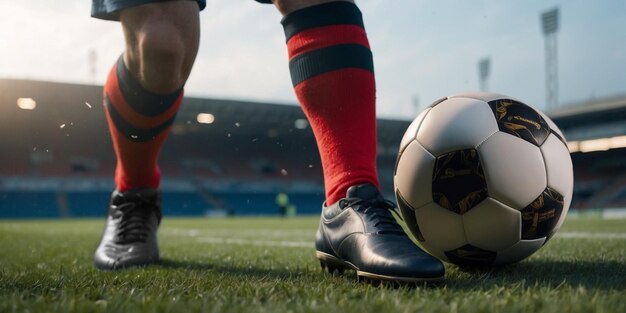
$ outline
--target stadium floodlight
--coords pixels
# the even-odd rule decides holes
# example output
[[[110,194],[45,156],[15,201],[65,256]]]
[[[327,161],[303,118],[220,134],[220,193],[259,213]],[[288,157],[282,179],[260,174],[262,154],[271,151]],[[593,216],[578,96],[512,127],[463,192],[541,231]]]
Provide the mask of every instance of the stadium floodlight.
[[[614,148],[625,148],[626,146],[626,136],[619,136],[615,137],[612,137],[611,140],[611,147]]]
[[[579,142],[580,151],[582,152],[603,151],[609,150],[611,146],[610,145],[610,140],[606,138],[601,138],[599,139],[587,140]]]
[[[541,13],[542,30],[545,40],[546,70],[546,106],[548,110],[553,109],[558,103],[558,77],[557,44],[557,39],[556,35],[559,27],[559,12],[558,8],[555,8]]]
[[[297,129],[305,129],[307,128],[309,124],[307,120],[302,118],[298,119],[297,118],[294,122],[294,127]]]
[[[568,148],[570,153],[581,152],[589,152],[604,151],[612,149],[626,148],[626,136],[614,136],[616,137],[604,138],[600,138],[588,140],[576,141],[568,141]]]
[[[478,64],[480,83],[480,90],[483,91],[487,91],[487,80],[490,74],[490,59],[491,58],[487,57],[480,60],[479,60]]]
[[[567,141],[567,146],[570,153],[573,153],[580,152],[580,146],[579,141]]]
[[[30,98],[18,98],[17,101],[17,105],[20,109],[29,110],[34,110],[36,107],[36,102],[34,99]]]
[[[215,117],[213,114],[209,113],[199,113],[197,116],[197,122],[203,124],[211,124],[215,121]]]
[[[97,54],[96,50],[92,49],[88,51],[88,59],[90,76],[90,80],[94,83],[96,82],[98,77],[97,70]]]
[[[544,35],[547,35],[555,33],[558,31],[559,13],[558,8],[554,8],[554,9],[544,12],[541,15],[542,23],[542,27]]]

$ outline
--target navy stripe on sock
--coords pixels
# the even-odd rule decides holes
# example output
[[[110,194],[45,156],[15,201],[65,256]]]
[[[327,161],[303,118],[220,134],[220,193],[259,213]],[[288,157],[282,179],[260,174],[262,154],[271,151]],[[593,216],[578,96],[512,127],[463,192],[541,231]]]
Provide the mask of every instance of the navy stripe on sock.
[[[358,26],[364,29],[364,26],[361,12],[355,4],[343,1],[336,1],[308,7],[292,12],[283,18],[282,23],[287,41],[296,34],[304,30],[316,27],[345,24],[349,24]]]
[[[336,70],[346,68],[358,68],[367,70],[374,73],[373,58],[370,49],[364,46],[357,44],[341,44],[315,50],[295,56],[290,60],[289,65],[293,87],[304,81],[317,75]]]
[[[130,140],[136,142],[145,142],[153,139],[166,129],[172,125],[175,119],[175,116],[163,123],[155,127],[147,129],[136,127],[124,119],[112,104],[110,99],[107,94],[105,97],[105,103],[109,115],[115,126],[118,131],[126,136]]]
[[[162,95],[151,92],[142,87],[138,81],[131,74],[126,67],[123,60],[123,55],[117,60],[116,71],[119,87],[124,98],[128,104],[130,106],[137,112],[145,116],[157,116],[162,114],[174,105],[176,101],[182,92],[182,88],[170,94]]]

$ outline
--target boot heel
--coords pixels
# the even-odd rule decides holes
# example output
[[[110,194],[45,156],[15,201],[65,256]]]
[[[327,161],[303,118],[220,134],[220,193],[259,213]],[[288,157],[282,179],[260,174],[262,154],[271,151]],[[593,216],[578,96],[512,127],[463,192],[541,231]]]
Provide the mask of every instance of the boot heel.
[[[320,260],[320,265],[323,271],[327,271],[331,274],[335,274],[342,275],[346,269],[350,268],[342,261],[331,255],[318,251],[316,251],[316,257]]]

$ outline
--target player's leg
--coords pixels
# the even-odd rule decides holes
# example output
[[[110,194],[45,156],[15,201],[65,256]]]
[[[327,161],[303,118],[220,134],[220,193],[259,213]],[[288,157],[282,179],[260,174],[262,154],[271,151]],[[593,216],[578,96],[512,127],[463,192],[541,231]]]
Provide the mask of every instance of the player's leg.
[[[183,86],[190,72],[197,52],[199,36],[198,5],[191,1],[169,1],[138,6],[122,10],[120,16],[126,41],[126,48],[123,55],[114,66],[109,75],[105,89],[105,98],[111,132],[118,161],[116,172],[116,183],[118,190],[125,191],[141,187],[158,188],[160,175],[157,165],[157,158],[160,148],[168,133],[183,96]]]
[[[282,23],[286,34],[292,83],[299,101],[310,122],[318,145],[323,167],[326,192],[326,199],[316,240],[317,256],[325,268],[355,268],[359,276],[385,280],[412,282],[443,278],[443,266],[440,261],[420,250],[409,238],[395,220],[391,212],[395,206],[380,195],[376,167],[376,131],[374,70],[371,51],[360,11],[353,1],[305,0],[273,0],[274,4],[284,16]]]
[[[349,186],[366,183],[379,187],[376,166],[375,88],[372,59],[366,34],[363,28],[360,13],[353,1],[303,0],[275,0],[274,3],[284,16],[283,23],[287,40],[292,80],[297,97],[310,121],[318,143],[323,165],[327,203],[331,204],[344,197]]]
[[[94,256],[96,266],[105,270],[153,263],[159,261],[159,254],[156,233],[161,218],[159,192],[160,173],[157,163],[158,154],[168,134],[183,97],[183,86],[190,72],[198,49],[199,35],[199,5],[194,1],[156,1],[152,3],[124,8],[116,11],[124,31],[126,46],[124,52],[111,69],[104,88],[104,102],[107,119],[117,160],[115,175],[116,189],[113,193],[102,240]]]

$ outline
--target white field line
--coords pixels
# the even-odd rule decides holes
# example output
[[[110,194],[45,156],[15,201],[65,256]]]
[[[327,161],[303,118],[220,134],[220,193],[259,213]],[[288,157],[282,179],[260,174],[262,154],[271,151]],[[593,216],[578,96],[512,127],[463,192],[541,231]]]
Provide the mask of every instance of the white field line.
[[[304,248],[314,248],[314,234],[309,231],[295,230],[280,230],[282,231],[268,229],[246,230],[236,230],[230,231],[226,230],[194,229],[169,228],[163,231],[164,235],[168,235],[181,236],[195,238],[197,242],[215,244],[232,244],[241,245],[264,246],[281,247]],[[301,241],[269,240],[249,239],[241,238],[223,237],[231,234],[242,235],[255,238],[291,238],[298,237],[311,238],[307,241]]]
[[[626,239],[626,233],[622,232],[615,233],[601,232],[557,232],[555,238],[574,239]]]
[[[258,246],[285,247],[296,248],[314,248],[314,241],[308,241],[307,242],[301,241],[277,241],[255,240],[246,239],[226,238],[201,237],[196,239],[198,240],[196,241],[205,243],[226,244],[247,245]]]
[[[169,227],[162,230],[162,233],[166,235],[186,236],[193,237],[226,237],[234,235],[238,237],[265,238],[263,239],[272,238],[277,238],[281,239],[286,238],[301,238],[312,239],[315,235],[315,231],[307,231],[294,229],[290,230],[257,229],[218,229],[178,228],[173,228]]]
[[[285,240],[267,240],[224,237],[227,234],[222,230],[216,231],[220,236],[211,235],[211,230],[188,229],[176,228],[170,228],[163,231],[164,235],[168,235],[188,237],[194,238],[198,242],[212,244],[228,244],[258,246],[283,247],[296,248],[314,248],[314,242],[311,232],[296,230],[280,231],[268,229],[264,229],[240,231],[235,231],[235,233],[240,235],[243,233],[250,234],[254,234],[256,238],[293,238],[295,234],[300,235],[304,235],[312,240],[305,241]],[[560,232],[554,237],[566,239],[609,239],[626,240],[626,233],[588,232]]]

